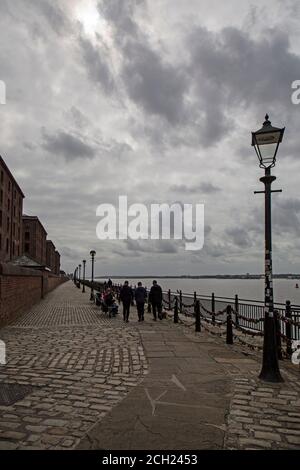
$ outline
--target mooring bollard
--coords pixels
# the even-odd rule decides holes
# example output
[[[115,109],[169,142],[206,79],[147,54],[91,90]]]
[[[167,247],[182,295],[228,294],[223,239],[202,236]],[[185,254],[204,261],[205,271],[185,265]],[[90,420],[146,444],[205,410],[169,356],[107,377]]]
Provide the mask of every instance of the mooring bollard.
[[[212,324],[215,325],[215,295],[216,294],[212,293],[211,305],[212,317]]]
[[[178,299],[179,298],[175,297],[174,313],[174,323],[178,323],[179,318],[178,315]]]
[[[168,309],[171,310],[171,291],[169,288],[168,293]]]
[[[200,304],[199,300],[196,300],[194,309],[195,313],[195,331],[197,332],[201,332],[201,326],[200,309]]]
[[[277,310],[274,310],[275,331],[276,333],[276,341],[278,358],[280,360],[284,359],[283,358],[282,353],[281,334],[281,328],[279,318],[279,314]]]
[[[232,322],[232,314],[231,316],[232,309],[230,305],[228,305],[226,311],[227,315],[226,330],[226,344],[233,344],[233,339]]]
[[[292,350],[291,346],[292,338],[292,332],[291,323],[288,321],[286,324],[286,333],[287,341],[286,352],[289,357],[291,356],[293,351]],[[293,319],[292,318],[291,311],[291,303],[290,301],[286,301],[286,306],[285,317],[289,320]]]
[[[181,314],[183,310],[182,301],[182,292],[180,289],[179,296],[179,310]]]

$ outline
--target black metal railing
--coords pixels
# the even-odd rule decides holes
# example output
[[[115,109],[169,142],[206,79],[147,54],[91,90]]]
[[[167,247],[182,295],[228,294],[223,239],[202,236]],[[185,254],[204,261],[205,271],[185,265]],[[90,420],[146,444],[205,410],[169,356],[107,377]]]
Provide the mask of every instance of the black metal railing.
[[[246,299],[239,299],[237,294],[233,298],[225,297],[219,297],[214,294],[208,295],[199,294],[196,292],[192,293],[184,293],[180,290],[173,292],[170,290],[163,292],[163,305],[166,310],[174,313],[173,318],[175,324],[181,321],[179,314],[196,319],[190,326],[195,325],[195,331],[200,332],[202,327],[211,333],[220,336],[226,336],[227,344],[231,344],[235,340],[243,344],[253,348],[261,349],[260,345],[255,345],[247,343],[238,333],[254,337],[263,337],[265,310],[264,303],[259,301]],[[292,342],[295,340],[300,340],[300,306],[296,305],[292,305],[290,301],[286,301],[286,303],[275,303],[274,308],[276,316],[278,345],[279,358],[286,356],[290,357],[292,352]],[[84,285],[99,291],[103,291],[106,285],[102,282],[85,280]],[[121,288],[121,284],[114,284],[113,289],[118,297]]]

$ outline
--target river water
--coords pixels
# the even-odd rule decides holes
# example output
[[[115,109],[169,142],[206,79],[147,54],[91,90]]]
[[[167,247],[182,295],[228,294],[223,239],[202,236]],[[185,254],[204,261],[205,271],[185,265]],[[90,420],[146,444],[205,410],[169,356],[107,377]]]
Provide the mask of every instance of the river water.
[[[234,280],[230,279],[205,279],[161,278],[157,280],[163,290],[171,289],[171,291],[182,290],[183,293],[192,293],[195,291],[200,295],[210,295],[213,291],[217,297],[228,297],[232,298],[236,294],[242,299],[263,301],[264,297],[264,279],[238,279]],[[285,303],[286,300],[290,300],[293,305],[300,305],[300,289],[294,287],[298,281],[300,287],[300,281],[291,279],[274,279],[274,302]],[[140,279],[144,286],[151,287],[153,278]],[[134,286],[137,285],[138,279],[132,279],[129,277],[125,279]],[[123,283],[125,278],[112,279],[114,283]]]

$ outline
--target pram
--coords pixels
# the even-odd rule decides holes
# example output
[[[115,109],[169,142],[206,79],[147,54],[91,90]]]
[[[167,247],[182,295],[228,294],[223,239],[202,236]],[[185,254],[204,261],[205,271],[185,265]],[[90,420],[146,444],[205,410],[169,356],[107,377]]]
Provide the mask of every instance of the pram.
[[[102,312],[107,313],[108,313],[109,318],[114,317],[118,314],[118,306],[114,300],[113,299],[112,303],[107,304],[103,298],[102,297],[100,292],[96,292],[95,297],[95,302],[97,306],[100,306]]]

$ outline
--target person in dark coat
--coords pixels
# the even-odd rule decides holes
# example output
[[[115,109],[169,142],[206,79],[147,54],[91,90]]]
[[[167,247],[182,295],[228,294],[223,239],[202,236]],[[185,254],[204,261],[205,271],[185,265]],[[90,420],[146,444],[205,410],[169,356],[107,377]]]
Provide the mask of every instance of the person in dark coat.
[[[160,320],[162,319],[162,298],[163,300],[162,290],[160,286],[158,285],[156,280],[154,280],[149,295],[149,302],[151,303],[154,320],[155,322],[157,319],[157,313]]]
[[[135,290],[135,297],[138,315],[138,321],[144,321],[144,307],[147,296],[146,288],[142,287],[142,282],[138,282],[138,286]]]
[[[107,283],[108,287],[111,288],[112,288],[112,284],[113,285],[111,278],[110,280],[110,277]]]
[[[129,285],[128,281],[125,281],[125,282],[120,292],[120,299],[123,304],[123,318],[126,323],[129,319],[130,307],[133,297],[133,293],[131,288]]]

